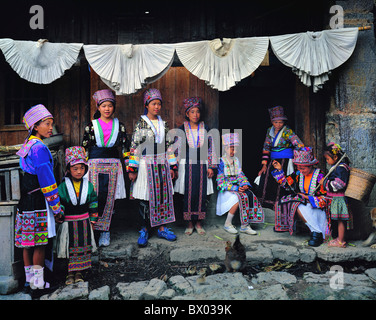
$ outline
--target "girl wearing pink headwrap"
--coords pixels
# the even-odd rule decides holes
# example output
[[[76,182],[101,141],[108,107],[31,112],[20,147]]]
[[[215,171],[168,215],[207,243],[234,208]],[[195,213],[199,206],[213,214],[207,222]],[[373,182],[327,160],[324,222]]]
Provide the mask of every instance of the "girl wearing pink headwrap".
[[[121,159],[127,157],[128,147],[128,143],[125,126],[118,119],[113,117],[115,111],[116,101],[114,93],[108,89],[96,91],[93,97],[97,105],[97,110],[92,121],[85,128],[82,144],[88,155],[89,159],[88,163],[89,167],[89,181],[93,184],[98,195],[98,211],[99,217],[97,222],[94,226],[94,230],[100,231],[99,246],[108,246],[110,243],[110,229],[111,221],[114,210],[115,200],[126,198],[125,184],[122,166]],[[121,154],[118,153],[121,148]]]

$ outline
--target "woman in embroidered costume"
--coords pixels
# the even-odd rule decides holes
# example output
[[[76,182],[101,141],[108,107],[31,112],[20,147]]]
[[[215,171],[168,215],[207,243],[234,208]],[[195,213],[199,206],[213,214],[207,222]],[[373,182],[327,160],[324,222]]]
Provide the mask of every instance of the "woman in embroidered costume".
[[[214,145],[212,137],[208,137],[207,133],[209,129],[204,122],[200,120],[203,110],[202,98],[196,97],[184,99],[183,104],[187,121],[177,129],[185,134],[179,142],[178,150],[182,151],[177,153],[179,166],[178,177],[176,181],[174,191],[184,195],[183,208],[183,219],[189,222],[184,234],[191,235],[195,228],[200,235],[204,235],[205,231],[201,224],[201,220],[205,219],[207,195],[214,194],[212,178],[214,174],[213,170],[217,168],[217,163],[215,159]],[[206,157],[202,162],[203,157]]]
[[[272,125],[267,131],[262,154],[262,169],[259,171],[260,181],[258,188],[258,196],[261,203],[264,207],[274,208],[275,203],[279,201],[280,197],[286,194],[283,188],[280,187],[272,177],[270,173],[272,166],[272,162],[275,160],[279,162],[284,170],[289,176],[294,170],[292,162],[294,149],[304,147],[302,142],[292,129],[285,125],[285,121],[287,121],[287,117],[285,116],[283,107],[278,106],[270,109],[269,112]]]
[[[338,224],[338,238],[331,240],[328,244],[328,246],[341,247],[346,247],[345,236],[345,231],[352,228],[352,216],[347,204],[345,196],[345,192],[349,179],[350,172],[349,161],[347,157],[345,157],[330,174],[327,178],[320,181],[320,184],[322,184],[327,192],[328,202],[328,206],[331,220],[336,220]],[[336,165],[339,160],[341,159],[344,154],[340,145],[333,143],[329,143],[325,149],[324,154],[327,163],[332,166]]]
[[[220,162],[218,166],[217,187],[219,191],[217,201],[216,214],[220,216],[228,212],[227,218],[225,222],[224,229],[228,232],[234,234],[238,233],[237,229],[231,224],[235,213],[239,208],[241,226],[239,231],[247,234],[254,235],[258,233],[250,227],[250,223],[264,223],[264,214],[261,206],[257,198],[251,190],[251,185],[241,169],[241,165],[239,160],[235,155],[237,146],[239,146],[239,135],[236,133],[229,133],[222,136],[223,145],[225,149],[226,155],[220,158]]]
[[[30,134],[17,154],[20,156],[20,166],[24,173],[21,185],[21,198],[17,210],[15,232],[15,245],[19,248],[23,248],[23,258],[26,277],[25,289],[30,284],[33,294],[40,294],[44,293],[44,289],[48,289],[51,285],[44,281],[45,249],[50,239],[56,236],[55,227],[55,221],[61,220],[61,209],[57,186],[53,171],[53,158],[47,146],[43,143],[42,139],[52,136],[53,122],[53,116],[43,105],[39,104],[29,109],[24,116],[23,121]]]
[[[94,230],[100,231],[99,246],[108,246],[110,243],[110,228],[111,220],[114,210],[115,200],[126,198],[125,184],[122,166],[120,158],[127,158],[128,146],[125,127],[117,118],[113,118],[116,100],[112,91],[108,89],[96,91],[93,96],[98,108],[91,123],[85,127],[85,131],[82,144],[88,155],[89,159],[88,163],[89,167],[89,181],[93,183],[98,196],[98,210],[99,218],[97,222],[94,226]],[[118,148],[121,148],[121,152],[122,156],[120,156]]]
[[[276,205],[275,218],[275,231],[280,232],[289,231],[291,235],[294,230],[295,216],[295,212],[311,231],[311,237],[307,244],[315,247],[320,245],[328,232],[328,224],[326,214],[324,210],[326,206],[325,191],[322,187],[316,191],[315,190],[324,175],[320,169],[313,167],[319,162],[314,158],[311,147],[305,147],[299,150],[294,150],[294,157],[293,162],[297,167],[298,171],[286,176],[281,165],[278,161],[273,161],[273,165],[275,169],[272,174],[279,184],[287,190],[290,194],[282,197]]]
[[[168,134],[169,129],[167,124],[159,115],[162,104],[162,97],[159,90],[151,88],[144,91],[144,114],[135,125],[134,131],[132,137],[129,160],[127,168],[129,178],[132,182],[131,187],[131,198],[139,200],[139,211],[144,220],[144,225],[141,229],[138,241],[138,245],[142,247],[147,245],[149,236],[148,229],[148,223],[152,227],[158,227],[158,237],[171,241],[177,240],[175,234],[168,228],[164,225],[175,221],[173,198],[174,191],[172,181],[177,175],[177,160],[170,148],[174,141],[174,137],[170,137]]]
[[[67,173],[63,181],[58,188],[61,201],[61,206],[64,212],[64,223],[60,226],[57,237],[57,258],[68,258],[68,274],[66,280],[67,285],[83,281],[81,271],[91,268],[91,254],[93,247],[95,250],[95,242],[91,224],[95,224],[98,218],[98,205],[97,196],[93,186],[86,174],[88,167],[84,148],[77,146],[66,148],[65,157],[66,169]]]

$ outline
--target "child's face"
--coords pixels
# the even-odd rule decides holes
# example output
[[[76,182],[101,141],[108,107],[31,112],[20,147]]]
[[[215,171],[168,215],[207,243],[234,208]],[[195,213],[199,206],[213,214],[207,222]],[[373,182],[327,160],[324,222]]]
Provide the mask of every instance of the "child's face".
[[[71,175],[74,180],[81,180],[84,175],[86,171],[86,166],[83,164],[78,164],[71,166],[69,170]]]
[[[159,115],[162,105],[160,100],[159,99],[155,99],[155,100],[150,101],[147,107],[146,105],[147,110],[148,108],[148,114],[154,116],[155,118],[158,114]]]
[[[235,156],[236,152],[236,148],[233,146],[228,147],[226,149],[226,153],[227,153],[230,158],[231,156],[231,158]]]
[[[98,111],[100,112],[102,118],[108,119],[111,118],[114,112],[114,105],[109,101],[105,101],[98,107]]]
[[[298,165],[296,166],[299,171],[304,175],[302,176],[307,176],[311,174],[312,173],[314,168],[310,165],[311,166],[302,165]]]
[[[284,121],[282,120],[275,120],[277,121],[272,121],[272,124],[275,129],[275,130],[279,131],[283,128],[284,124]]]
[[[326,161],[329,165],[333,165],[337,162],[338,158],[335,154],[332,158],[330,155],[326,154],[324,154],[324,158],[325,156]]]
[[[194,107],[190,109],[186,114],[188,118],[191,123],[198,123],[200,119],[200,111],[198,107]]]

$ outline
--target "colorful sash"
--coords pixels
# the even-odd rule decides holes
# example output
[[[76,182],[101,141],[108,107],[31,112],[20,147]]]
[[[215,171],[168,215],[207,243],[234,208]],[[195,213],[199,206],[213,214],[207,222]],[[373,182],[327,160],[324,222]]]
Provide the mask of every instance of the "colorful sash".
[[[239,208],[241,225],[244,226],[248,225],[250,223],[264,223],[264,215],[263,210],[257,198],[251,191],[247,190],[246,192],[233,192],[237,195],[239,202]],[[250,206],[249,201],[250,197],[252,200],[252,206]]]

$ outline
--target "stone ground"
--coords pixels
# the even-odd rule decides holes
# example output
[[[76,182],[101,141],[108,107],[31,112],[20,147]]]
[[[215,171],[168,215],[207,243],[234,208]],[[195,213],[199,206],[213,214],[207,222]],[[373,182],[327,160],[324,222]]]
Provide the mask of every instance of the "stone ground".
[[[347,248],[329,248],[325,243],[316,249],[307,245],[308,234],[302,230],[292,237],[287,233],[274,233],[272,224],[267,223],[253,227],[259,233],[253,236],[241,234],[240,239],[247,251],[247,266],[242,273],[226,273],[223,263],[225,256],[225,241],[234,241],[234,236],[224,231],[221,224],[206,226],[206,236],[200,236],[196,232],[189,236],[184,235],[184,225],[174,225],[173,229],[179,239],[171,243],[152,235],[146,248],[138,248],[137,243],[138,233],[137,228],[130,228],[118,223],[111,231],[111,246],[100,249],[93,257],[93,268],[85,276],[85,282],[65,287],[66,261],[59,259],[55,262],[55,274],[53,282],[57,284],[57,289],[49,295],[42,296],[39,300],[218,300],[376,300],[376,250],[369,247],[362,247],[362,241],[352,241]],[[5,296],[0,296],[0,300],[31,300],[30,295],[19,292]],[[214,272],[209,268],[213,264],[217,264],[220,268]],[[205,271],[205,277],[198,276],[200,271]]]

